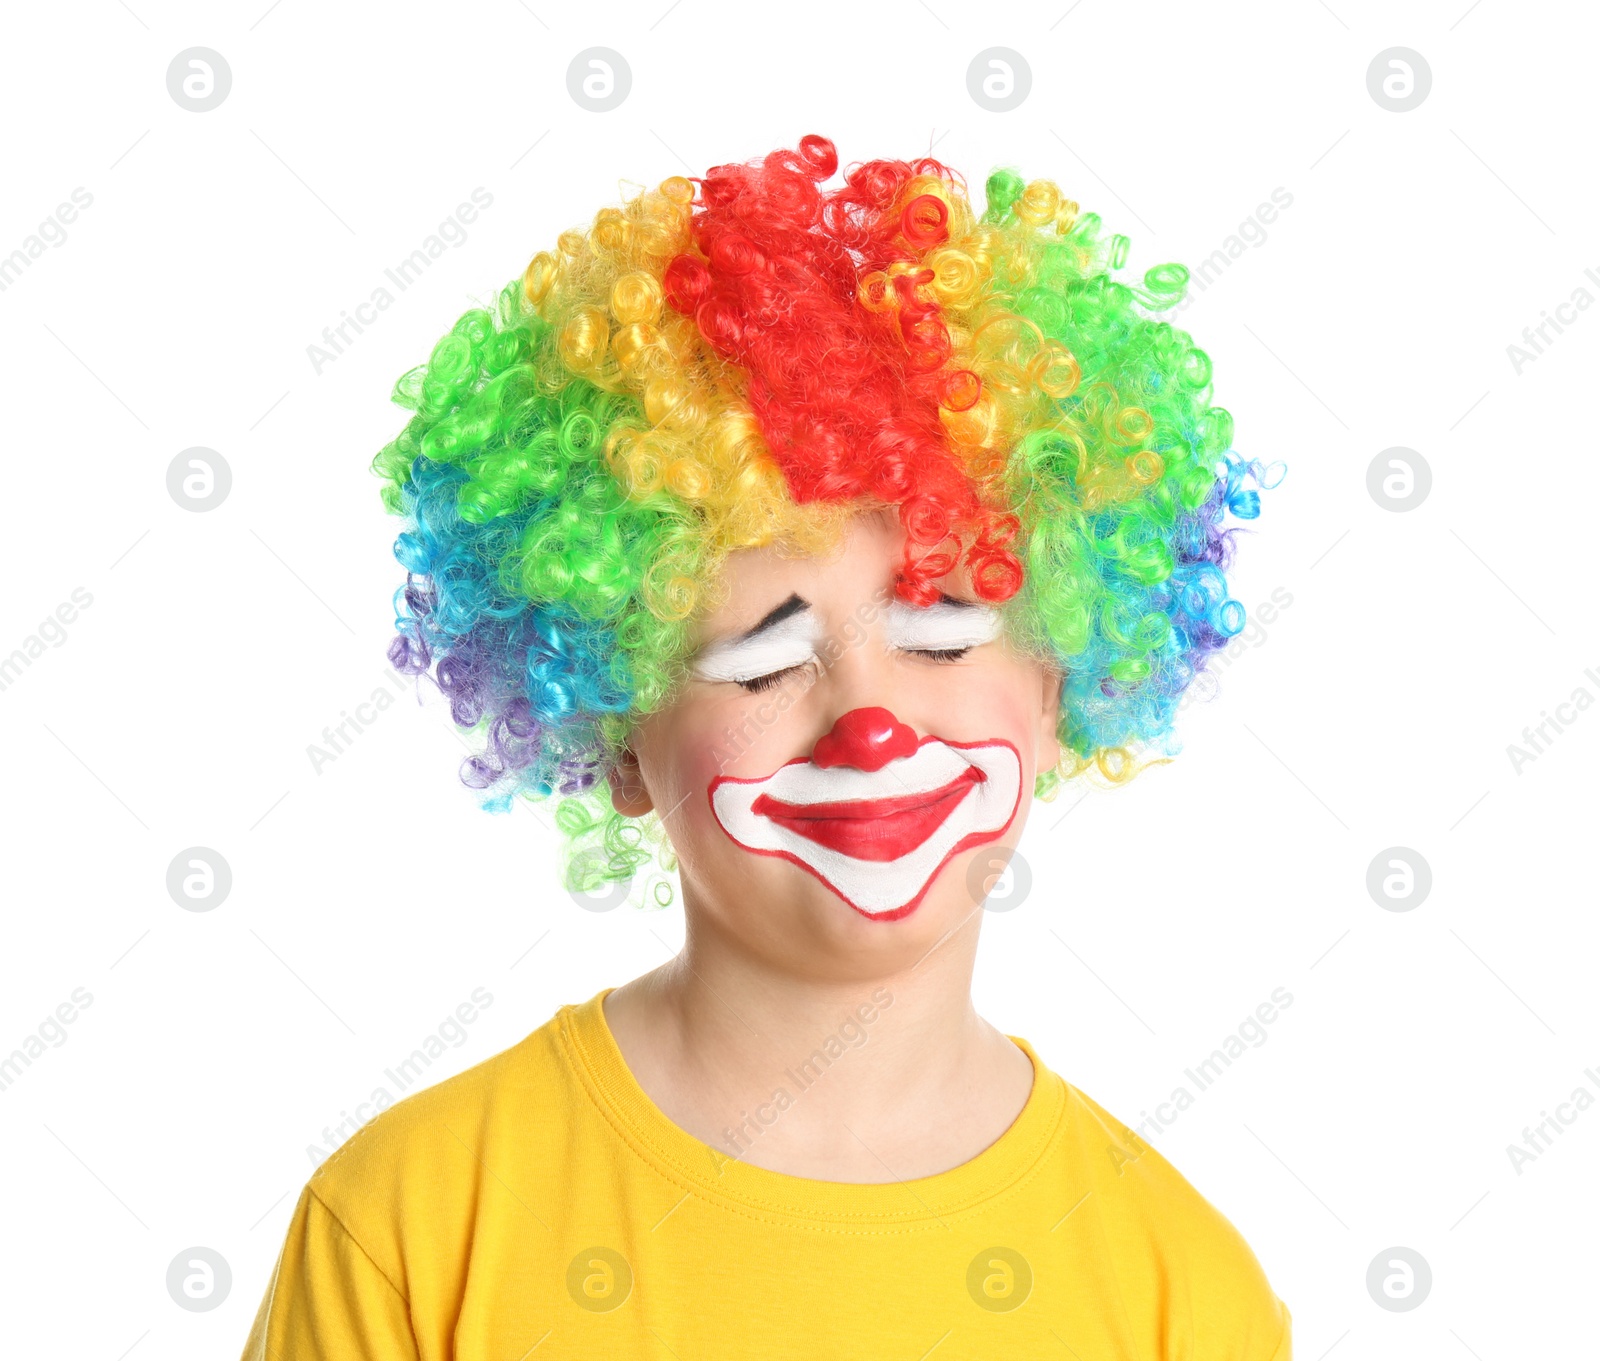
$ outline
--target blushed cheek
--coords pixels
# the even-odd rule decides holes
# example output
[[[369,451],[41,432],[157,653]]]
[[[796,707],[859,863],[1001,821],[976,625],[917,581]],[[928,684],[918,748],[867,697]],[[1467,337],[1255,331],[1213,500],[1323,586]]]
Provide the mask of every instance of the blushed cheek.
[[[678,753],[680,794],[686,794],[696,807],[705,807],[708,789],[716,778],[731,766],[730,753],[724,743],[718,743],[716,734],[703,734],[685,743]]]
[[[724,731],[726,722],[711,722],[711,716],[702,716],[704,721],[682,727],[656,754],[663,773],[662,790],[671,794],[658,808],[667,815],[664,824],[680,864],[680,871],[710,883],[726,875],[728,856],[744,857],[747,853],[730,841],[713,814],[710,799],[711,786],[723,774],[738,774],[749,761],[748,755],[739,760]]]
[[[975,668],[960,677],[959,691],[954,693],[940,679],[939,690],[922,698],[917,719],[911,719],[920,730],[951,742],[973,743],[1002,739],[1011,742],[1026,760],[1035,743],[1037,701],[1032,682],[1008,671],[980,671]]]
[[[701,751],[693,767],[702,790],[720,775],[745,778],[766,776],[790,760],[809,757],[816,739],[821,735],[801,713],[803,692],[793,680],[768,690],[734,696],[710,708],[697,728]]]
[[[665,825],[681,858],[697,861],[702,855],[729,852],[743,859],[749,853],[730,841],[710,809],[711,786],[722,776],[744,779],[764,779],[789,761],[810,756],[814,736],[797,716],[797,695],[782,686],[769,691],[708,699],[694,705],[692,712],[679,710],[652,732],[648,750],[649,765],[656,775],[651,788],[659,811],[673,810]]]
[[[648,749],[649,766],[654,775],[652,789],[659,812],[675,810],[667,825],[681,837],[692,832],[696,836],[715,826],[709,811],[709,791],[713,782],[722,774],[742,774],[754,757],[758,765],[761,758],[750,750],[755,727],[748,724],[742,736],[738,729],[743,716],[739,706],[706,704],[691,714],[678,713],[653,731]]]

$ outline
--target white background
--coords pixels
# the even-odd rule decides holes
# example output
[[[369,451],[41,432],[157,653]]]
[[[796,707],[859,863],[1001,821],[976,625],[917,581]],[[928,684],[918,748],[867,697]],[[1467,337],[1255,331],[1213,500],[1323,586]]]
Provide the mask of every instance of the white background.
[[[1472,2],[1044,5],[623,3],[580,17],[545,1],[360,5],[106,3],[12,8],[0,60],[8,149],[0,253],[16,249],[80,185],[94,203],[0,294],[5,413],[3,656],[82,587],[93,602],[0,696],[6,776],[0,1055],[82,987],[94,1001],[0,1098],[7,1352],[89,1358],[234,1356],[243,1342],[316,1144],[478,986],[495,999],[428,1080],[503,1050],[566,1004],[661,963],[682,939],[680,911],[584,913],[558,887],[546,814],[485,815],[455,777],[464,749],[440,704],[397,703],[319,774],[306,747],[382,684],[399,572],[369,459],[403,424],[388,391],[452,322],[622,191],[826,134],[846,161],[935,153],[979,185],[996,164],[1050,179],[1133,240],[1130,270],[1208,256],[1280,186],[1294,201],[1182,317],[1211,355],[1242,455],[1290,464],[1239,557],[1236,594],[1252,610],[1277,587],[1294,601],[1223,669],[1216,699],[1185,710],[1186,751],[1126,789],[1037,806],[1022,847],[1035,879],[1026,903],[987,915],[977,983],[980,1011],[1132,1124],[1279,986],[1294,1003],[1155,1143],[1241,1229],[1294,1314],[1299,1358],[1592,1356],[1600,1109],[1589,1109],[1519,1173],[1506,1150],[1599,1068],[1590,789],[1600,710],[1589,709],[1519,773],[1506,747],[1579,686],[1600,697],[1591,554],[1597,481],[1591,409],[1600,309],[1585,313],[1518,374],[1506,347],[1600,269],[1591,90],[1600,24],[1578,7]],[[480,185],[494,205],[320,375],[306,351]],[[624,54],[634,86],[615,112],[587,112],[567,94],[568,62],[592,45]],[[234,1280],[220,1308],[186,1313],[166,1293],[167,1264],[196,1244],[222,1254]],[[1431,1264],[1432,1294],[1411,1313],[1380,1310],[1365,1286],[1369,1262],[1399,1244]],[[1391,445],[1421,452],[1434,485],[1419,509],[1387,512],[1367,493],[1367,465]],[[1014,112],[987,112],[967,94],[968,63],[994,45],[1026,58],[1034,88]],[[201,845],[231,865],[233,890],[216,911],[181,911],[165,888],[169,862]],[[218,450],[234,479],[219,509],[193,514],[168,496],[165,470],[189,446]],[[1419,108],[1390,113],[1367,93],[1368,63],[1393,45],[1421,52],[1434,80]],[[165,87],[169,62],[193,45],[224,54],[233,88],[212,112],[181,109]],[[1414,911],[1383,911],[1365,888],[1373,857],[1401,845],[1428,861],[1434,887]]]

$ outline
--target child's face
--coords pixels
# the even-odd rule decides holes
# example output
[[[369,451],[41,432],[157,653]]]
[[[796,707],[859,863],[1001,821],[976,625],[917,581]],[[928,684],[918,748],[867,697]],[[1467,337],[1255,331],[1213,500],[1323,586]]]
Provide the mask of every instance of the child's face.
[[[920,610],[892,596],[904,531],[888,514],[858,515],[841,552],[830,558],[786,557],[771,549],[745,550],[728,557],[726,600],[699,623],[693,673],[671,706],[642,720],[612,781],[614,804],[625,814],[659,810],[679,860],[688,914],[786,962],[890,964],[903,955],[912,961],[972,914],[1022,830],[1037,776],[1060,757],[1055,735],[1060,676],[998,636],[999,613],[976,600],[963,573],[953,573],[941,583],[948,601]]]

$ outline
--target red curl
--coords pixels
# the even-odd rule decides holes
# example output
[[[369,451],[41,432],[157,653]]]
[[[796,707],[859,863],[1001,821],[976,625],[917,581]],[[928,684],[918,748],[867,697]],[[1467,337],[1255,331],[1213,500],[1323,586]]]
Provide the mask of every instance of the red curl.
[[[801,138],[799,145],[800,154],[812,168],[814,177],[819,181],[831,178],[838,168],[838,159],[835,144],[830,140],[817,134],[810,134]]]
[[[938,544],[948,536],[950,529],[950,514],[948,508],[933,497],[925,494],[913,494],[904,501],[900,508],[900,516],[909,538],[920,544]]]
[[[990,556],[974,557],[969,561],[973,589],[980,598],[998,603],[1010,599],[1023,585],[1023,570],[1020,560],[1007,550]]]
[[[948,207],[942,199],[930,194],[916,196],[903,210],[901,216],[901,230],[909,243],[925,248],[942,243],[948,236]]]
[[[727,275],[743,275],[756,269],[764,262],[759,249],[747,238],[737,233],[727,233],[713,241],[711,251],[712,268]]]
[[[939,402],[944,408],[953,412],[963,412],[975,406],[981,396],[982,384],[978,375],[970,370],[963,369],[952,371],[944,377],[940,387]]]
[[[703,261],[693,256],[679,255],[670,262],[664,273],[663,288],[669,304],[682,314],[693,313],[712,285],[711,276]]]
[[[907,541],[896,589],[903,598],[925,605],[938,598],[937,580],[955,569],[965,543],[976,589],[987,599],[1007,599],[1021,584],[1021,563],[1005,547],[1016,534],[1015,522],[984,505],[944,430],[939,410],[968,410],[981,396],[981,382],[970,370],[944,372],[953,350],[949,326],[927,288],[935,276],[922,259],[949,235],[949,205],[935,193],[905,195],[906,186],[918,176],[958,185],[956,174],[936,161],[873,160],[850,168],[841,187],[821,189],[839,163],[832,141],[810,134],[796,150],[780,149],[755,162],[716,166],[701,180],[690,232],[697,252],[676,256],[663,282],[672,307],[692,316],[708,345],[746,371],[745,397],[795,502],[868,500],[898,506]]]

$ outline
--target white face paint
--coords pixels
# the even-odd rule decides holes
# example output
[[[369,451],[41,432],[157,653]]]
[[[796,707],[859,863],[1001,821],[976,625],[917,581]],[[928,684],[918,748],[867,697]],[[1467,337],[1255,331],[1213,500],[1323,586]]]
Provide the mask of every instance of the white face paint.
[[[709,644],[694,661],[692,670],[699,679],[724,682],[747,682],[819,659],[822,639],[818,621],[809,609],[796,613],[750,637],[736,637]],[[885,638],[890,649],[911,652],[961,651],[993,641],[1003,629],[1000,611],[983,604],[947,601],[920,608],[895,599],[886,611]]]
[[[962,850],[998,839],[1010,825],[1019,806],[1023,783],[1020,755],[1008,741],[956,745],[928,736],[913,753],[870,772],[847,766],[821,767],[801,758],[760,779],[717,778],[708,790],[713,814],[732,840],[752,852],[782,857],[807,870],[863,915],[883,921],[899,919],[915,909],[943,865]]]
[[[897,599],[888,608],[886,622],[886,638],[891,647],[906,651],[933,651],[960,650],[983,645],[999,635],[1002,624],[1000,612],[990,606],[974,603],[939,601],[928,607],[918,608]]]
[[[744,682],[806,663],[817,655],[818,625],[809,609],[792,615],[751,637],[726,639],[709,645],[697,657],[693,666],[694,674],[702,680]]]

